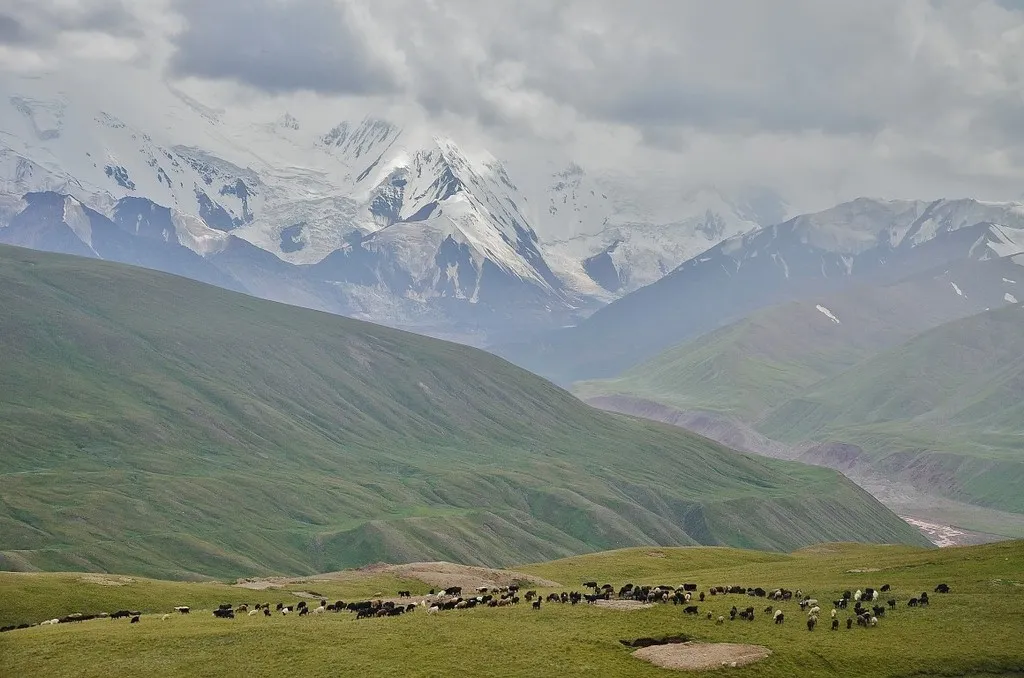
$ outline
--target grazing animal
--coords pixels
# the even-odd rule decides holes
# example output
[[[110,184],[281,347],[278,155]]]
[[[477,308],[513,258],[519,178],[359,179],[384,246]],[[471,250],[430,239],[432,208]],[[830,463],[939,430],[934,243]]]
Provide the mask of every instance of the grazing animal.
[[[269,607],[264,607],[263,610],[264,616],[269,617],[271,616],[271,613]]]
[[[780,624],[784,623],[784,615],[783,610],[779,609],[774,612],[773,618],[773,622],[776,624]]]
[[[230,618],[232,619],[236,616],[233,610],[229,608],[228,609],[220,608],[213,611],[213,616],[220,618]]]
[[[878,622],[878,621],[877,617],[873,616],[871,616],[869,622],[871,627],[873,627],[877,626]]]
[[[322,614],[326,611],[326,607],[325,606],[321,606],[313,610],[313,614]]]
[[[684,614],[694,615],[698,615],[698,606],[688,606],[683,609]]]
[[[831,622],[831,631],[835,631],[839,629],[839,620],[834,618],[833,618]]]
[[[718,616],[716,623],[716,625],[722,625],[724,622],[724,616],[720,616],[722,615]]]
[[[944,583],[940,583],[934,590],[935,593],[949,593],[950,587]]]
[[[912,598],[908,600],[908,607],[917,607],[918,605],[918,598]]]
[[[896,607],[897,602],[896,599],[891,599],[887,601],[889,608],[894,610]]]
[[[181,614],[189,614],[191,609],[187,606],[176,606],[174,609]]]
[[[852,618],[847,618],[846,626],[848,630],[852,628],[853,622]]]
[[[891,588],[889,584],[884,584],[880,589],[881,592],[886,592],[890,591],[890,587]]]
[[[929,600],[927,592],[922,592],[922,593],[919,600],[919,604],[921,605],[925,605],[925,606],[929,604]]]
[[[812,616],[807,619],[807,627],[808,631],[813,631],[816,625],[817,621],[817,617]]]
[[[589,582],[584,582],[582,585],[586,588],[588,588],[596,590],[598,587],[598,583],[595,581],[587,581]]]
[[[161,621],[165,621],[169,619],[172,615],[170,613],[166,613],[161,617]]]
[[[139,623],[140,621],[140,616],[136,615],[131,618],[130,623],[132,624]]]
[[[40,623],[40,626],[45,625],[55,625],[59,623],[59,619],[55,618],[53,619],[47,620]]]
[[[541,600],[539,599],[532,602],[532,609],[537,610],[541,609]]]

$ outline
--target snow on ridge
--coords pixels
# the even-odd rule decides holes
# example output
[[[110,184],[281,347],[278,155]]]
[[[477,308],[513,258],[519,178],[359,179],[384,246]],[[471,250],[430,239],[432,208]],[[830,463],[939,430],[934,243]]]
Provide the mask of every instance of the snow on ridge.
[[[965,296],[961,289],[956,283],[951,281],[950,283],[956,294],[962,297],[964,297]]]
[[[826,307],[821,304],[816,305],[816,309],[831,320],[834,324],[841,324],[838,318],[834,315],[832,311]]]
[[[1004,300],[1011,304],[1017,304],[1018,302],[1017,298],[1013,295],[1008,292],[1004,294]]]
[[[69,197],[65,197],[63,204],[63,209],[62,220],[68,225],[78,238],[92,250],[94,254],[98,255],[92,245],[92,231],[90,219],[85,213],[81,203],[73,198]]]
[[[196,216],[182,213],[171,209],[171,221],[175,228],[178,243],[203,256],[221,252],[227,247],[230,237],[228,233],[210,228],[203,220]]]
[[[1016,284],[1016,281],[1008,279],[1004,277],[1002,280],[1005,283],[1012,284]]]

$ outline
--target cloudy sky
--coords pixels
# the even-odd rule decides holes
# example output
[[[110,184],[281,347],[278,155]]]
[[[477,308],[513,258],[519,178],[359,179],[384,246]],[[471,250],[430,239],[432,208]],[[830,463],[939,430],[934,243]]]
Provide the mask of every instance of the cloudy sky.
[[[226,105],[333,110],[343,106],[376,110],[485,142],[497,153],[529,157],[556,152],[587,167],[656,175],[674,186],[764,184],[779,189],[799,207],[814,208],[863,194],[890,197],[976,196],[988,199],[1024,198],[1024,0],[693,0],[123,0],[0,0],[0,63],[4,68],[31,72],[74,64],[124,62],[200,91]]]

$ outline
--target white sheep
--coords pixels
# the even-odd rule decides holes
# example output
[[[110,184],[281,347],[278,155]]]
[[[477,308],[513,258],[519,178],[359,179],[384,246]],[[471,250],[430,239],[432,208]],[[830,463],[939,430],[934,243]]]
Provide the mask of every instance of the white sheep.
[[[877,617],[873,616],[872,616],[870,620],[870,625],[873,627],[877,626],[878,621]]]
[[[435,605],[430,607],[427,611],[428,614],[437,614],[440,610],[441,609],[437,606]]]
[[[831,618],[834,619],[837,617],[837,613],[838,615],[837,609],[833,608],[831,611]]]
[[[716,623],[716,625],[722,625],[724,622],[724,616],[718,616]]]
[[[166,613],[161,617],[161,621],[165,621],[169,619],[172,615],[170,613]]]
[[[45,625],[55,625],[59,623],[59,619],[55,618],[53,619],[47,620],[40,623],[40,626]]]
[[[878,590],[874,590],[872,596],[872,601],[877,601],[879,596],[879,594]]]
[[[324,606],[320,606],[313,610],[313,614],[322,614],[326,611],[326,607]]]
[[[810,608],[808,612],[808,617],[812,616],[817,617],[820,612],[821,611],[819,606],[815,605],[815,606]]]
[[[253,616],[258,614],[260,610],[258,609],[253,609],[248,612],[248,616]]]
[[[861,601],[862,597],[862,592],[859,588],[855,593],[854,596],[854,600],[857,601]]]

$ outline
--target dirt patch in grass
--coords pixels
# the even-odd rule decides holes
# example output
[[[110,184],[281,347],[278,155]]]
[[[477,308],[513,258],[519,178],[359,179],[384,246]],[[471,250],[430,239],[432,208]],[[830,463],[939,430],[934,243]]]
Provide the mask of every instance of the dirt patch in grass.
[[[653,607],[653,604],[639,601],[629,600],[597,600],[594,604],[599,607],[617,610],[635,610],[649,608]]]
[[[80,581],[84,583],[88,583],[106,586],[122,586],[134,583],[134,579],[130,577],[93,574],[85,574],[80,577]]]
[[[356,581],[382,575],[391,575],[401,578],[418,580],[436,588],[461,587],[468,593],[479,587],[493,588],[517,584],[528,586],[550,588],[562,588],[561,584],[529,574],[508,570],[462,565],[446,562],[420,562],[397,565],[379,563],[356,569],[296,578],[277,577],[239,580],[235,585],[256,590],[278,588],[297,583],[309,583],[319,581]]]
[[[740,667],[763,659],[771,655],[771,650],[765,646],[725,643],[696,643],[659,645],[643,648],[632,653],[633,656],[665,669],[697,671],[724,667]]]

